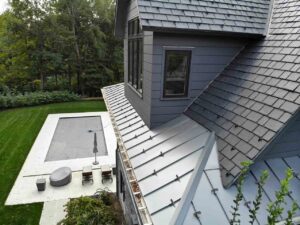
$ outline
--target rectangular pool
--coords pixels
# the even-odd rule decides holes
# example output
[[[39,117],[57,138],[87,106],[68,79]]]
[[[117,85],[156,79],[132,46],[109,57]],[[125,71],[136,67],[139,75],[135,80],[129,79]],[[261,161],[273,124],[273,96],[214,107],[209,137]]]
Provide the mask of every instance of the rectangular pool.
[[[94,133],[97,133],[98,151],[97,156],[103,156],[108,155],[101,118],[100,116],[93,116],[89,117],[78,117],[60,118],[59,120],[48,151],[45,161],[53,161],[92,157],[94,156],[93,150],[94,144]]]

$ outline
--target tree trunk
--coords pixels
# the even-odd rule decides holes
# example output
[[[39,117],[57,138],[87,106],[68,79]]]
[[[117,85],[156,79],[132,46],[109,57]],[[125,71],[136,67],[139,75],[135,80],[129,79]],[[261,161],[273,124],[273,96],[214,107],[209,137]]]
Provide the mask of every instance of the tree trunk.
[[[76,63],[77,63],[76,67],[77,81],[77,90],[78,94],[82,94],[81,81],[82,72],[81,57],[78,41],[76,25],[76,16],[74,12],[74,8],[73,3],[74,2],[70,1],[70,14],[72,18],[72,32],[74,37],[75,43],[74,41],[74,45],[76,56]]]

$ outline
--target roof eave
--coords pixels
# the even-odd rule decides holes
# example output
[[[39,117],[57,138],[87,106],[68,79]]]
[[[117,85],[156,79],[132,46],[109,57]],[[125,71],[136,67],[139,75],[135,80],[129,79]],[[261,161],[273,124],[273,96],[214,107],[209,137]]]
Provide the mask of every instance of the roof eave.
[[[168,33],[187,34],[207,35],[219,36],[223,36],[240,37],[252,39],[260,39],[265,37],[266,36],[265,32],[260,33],[242,33],[238,32],[222,31],[202,30],[195,29],[177,28],[171,28],[159,27],[143,25],[143,30],[145,31],[149,31],[163,33]]]

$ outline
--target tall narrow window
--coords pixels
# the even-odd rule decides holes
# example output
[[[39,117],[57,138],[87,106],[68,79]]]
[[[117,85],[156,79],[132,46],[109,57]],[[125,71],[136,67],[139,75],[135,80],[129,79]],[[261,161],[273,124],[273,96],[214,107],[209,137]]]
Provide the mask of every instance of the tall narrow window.
[[[141,93],[142,93],[143,87],[142,85],[143,81],[143,33],[140,27],[139,19],[135,17],[135,19],[129,21],[128,24],[128,82],[137,90]]]
[[[188,87],[190,67],[191,55],[191,51],[175,50],[167,50],[165,56],[165,65],[164,84],[163,97],[169,97],[167,98],[178,97],[186,97],[188,94]]]
[[[120,171],[120,194],[122,194],[123,201],[125,201],[125,186],[124,188],[125,185],[122,173]]]

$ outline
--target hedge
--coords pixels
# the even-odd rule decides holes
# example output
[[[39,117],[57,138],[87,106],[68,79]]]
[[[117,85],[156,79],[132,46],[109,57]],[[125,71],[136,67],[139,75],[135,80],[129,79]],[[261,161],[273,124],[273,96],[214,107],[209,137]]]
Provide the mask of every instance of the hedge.
[[[79,100],[81,98],[77,95],[66,91],[56,91],[52,92],[35,92],[23,94],[13,95],[1,95],[0,93],[0,109],[5,109],[18,107],[31,106],[53,103],[66,102]]]

